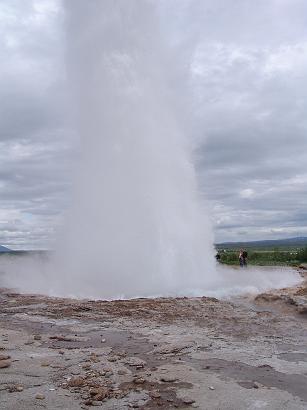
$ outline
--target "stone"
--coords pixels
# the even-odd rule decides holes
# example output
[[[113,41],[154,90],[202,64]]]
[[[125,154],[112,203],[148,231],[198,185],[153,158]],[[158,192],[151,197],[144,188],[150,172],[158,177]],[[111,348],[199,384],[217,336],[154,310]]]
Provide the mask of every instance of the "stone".
[[[11,393],[18,392],[22,392],[23,390],[23,386],[19,385],[12,385],[8,387],[8,392]]]
[[[147,381],[142,377],[137,377],[132,381],[136,384],[143,384]]]
[[[102,401],[109,396],[110,392],[110,391],[108,388],[104,387],[97,387],[99,388],[94,388],[90,390],[90,394],[93,398],[93,400],[98,401]]]
[[[191,398],[186,396],[187,397],[183,397],[182,400],[184,404],[189,405],[193,404],[195,401],[195,400]]]
[[[147,363],[143,360],[137,357],[129,357],[125,359],[124,363],[131,366],[136,367],[144,367],[146,364]]]
[[[151,398],[160,398],[161,396],[161,394],[160,393],[156,391],[153,391],[149,393]]]
[[[7,368],[11,366],[11,361],[9,360],[1,360],[0,363],[0,369],[3,368]]]
[[[114,356],[110,356],[110,358],[109,356],[107,360],[110,362],[116,362],[118,359],[118,357]]]
[[[85,379],[84,381],[83,377],[79,376],[77,377],[73,377],[69,380],[67,384],[68,384],[69,387],[81,387],[85,385]]]
[[[164,375],[166,376],[163,376],[159,379],[163,382],[174,382],[178,380],[179,379],[174,376],[170,376]]]
[[[211,390],[215,390],[216,389],[212,386],[209,386],[210,391]]]
[[[45,396],[43,394],[39,393],[37,393],[35,397],[36,399],[41,400],[45,399]]]
[[[35,334],[33,337],[34,340],[38,340],[37,341],[42,339],[41,335]]]

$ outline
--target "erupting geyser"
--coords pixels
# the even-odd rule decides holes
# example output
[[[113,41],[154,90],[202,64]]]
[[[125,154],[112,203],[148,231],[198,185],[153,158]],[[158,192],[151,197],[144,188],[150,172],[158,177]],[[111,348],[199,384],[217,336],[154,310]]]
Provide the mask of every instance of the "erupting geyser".
[[[191,159],[191,145],[181,130],[173,108],[173,96],[168,87],[168,79],[172,73],[166,63],[153,3],[144,1],[86,1],[67,2],[68,77],[71,85],[79,135],[81,140],[81,157],[78,171],[75,195],[58,256],[61,263],[61,287],[66,294],[107,298],[156,295],[184,294],[195,289],[205,289],[210,278],[214,273],[214,259],[210,224],[200,199],[195,172]]]

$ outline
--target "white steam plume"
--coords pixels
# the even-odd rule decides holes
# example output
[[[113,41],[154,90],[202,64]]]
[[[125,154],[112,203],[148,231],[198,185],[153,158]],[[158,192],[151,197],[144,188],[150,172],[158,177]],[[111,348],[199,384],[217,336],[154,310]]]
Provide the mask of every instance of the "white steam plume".
[[[184,134],[175,110],[176,98],[180,98],[180,83],[175,97],[168,86],[170,77],[174,75],[159,33],[159,22],[153,2],[141,1],[111,0],[86,2],[73,0],[66,2],[67,19],[68,75],[71,86],[82,150],[80,167],[77,176],[77,188],[60,251],[61,283],[64,290],[76,295],[104,297],[133,296],[145,296],[159,294],[174,294],[196,288],[205,290],[214,275],[214,262],[213,243],[210,223],[200,198],[191,154],[192,146]]]

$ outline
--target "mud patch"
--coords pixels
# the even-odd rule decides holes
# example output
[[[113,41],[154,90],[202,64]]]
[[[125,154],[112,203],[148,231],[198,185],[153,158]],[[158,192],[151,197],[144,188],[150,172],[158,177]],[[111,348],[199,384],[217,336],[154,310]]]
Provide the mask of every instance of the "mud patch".
[[[282,353],[277,355],[278,358],[286,361],[298,363],[299,362],[307,362],[307,353],[297,353],[290,352],[286,353]]]
[[[267,387],[274,387],[287,392],[304,400],[307,401],[307,377],[297,374],[287,374],[277,371],[272,367],[268,365],[262,365],[257,367],[248,365],[244,363],[235,361],[229,361],[217,358],[214,358],[202,361],[197,361],[201,369],[219,374],[223,378],[230,378],[234,380],[243,387],[251,388],[249,382],[253,383],[256,382]],[[193,361],[195,365],[196,360]]]

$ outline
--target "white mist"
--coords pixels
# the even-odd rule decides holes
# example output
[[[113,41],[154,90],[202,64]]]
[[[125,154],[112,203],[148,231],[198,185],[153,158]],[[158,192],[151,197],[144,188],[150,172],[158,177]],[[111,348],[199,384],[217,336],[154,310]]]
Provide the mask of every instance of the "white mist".
[[[172,74],[172,69],[167,62],[163,41],[159,34],[158,20],[154,4],[146,1],[107,0],[103,1],[66,1],[68,74],[72,92],[78,133],[81,140],[81,155],[80,166],[77,172],[75,195],[58,253],[61,286],[64,292],[79,296],[100,297],[104,298],[176,294],[195,289],[205,289],[215,274],[213,243],[209,219],[201,201],[191,156],[191,144],[181,130],[180,122],[174,108],[176,104],[175,95],[168,89],[168,79]],[[180,83],[177,95],[180,99]]]

